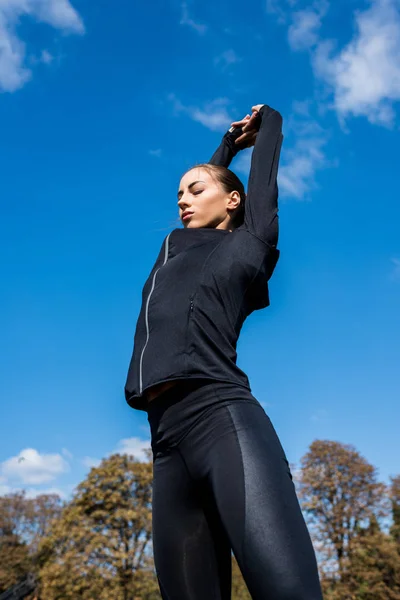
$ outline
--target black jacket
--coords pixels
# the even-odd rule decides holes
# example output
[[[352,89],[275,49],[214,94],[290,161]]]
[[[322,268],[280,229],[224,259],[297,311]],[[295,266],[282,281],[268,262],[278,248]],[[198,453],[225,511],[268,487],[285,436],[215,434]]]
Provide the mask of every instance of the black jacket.
[[[265,105],[260,109],[261,123],[255,146],[253,150],[243,224],[231,232],[212,228],[176,228],[165,238],[157,259],[143,289],[141,310],[137,322],[133,352],[125,388],[126,400],[132,408],[147,410],[143,392],[155,384],[178,379],[203,378],[234,383],[250,388],[247,376],[236,364],[236,344],[244,321],[251,312],[269,306],[268,281],[278,260],[279,252],[276,248],[278,235],[277,176],[282,137],[282,117],[278,112]],[[238,150],[234,143],[240,132],[236,130],[225,134],[219,147],[209,162],[227,167]]]

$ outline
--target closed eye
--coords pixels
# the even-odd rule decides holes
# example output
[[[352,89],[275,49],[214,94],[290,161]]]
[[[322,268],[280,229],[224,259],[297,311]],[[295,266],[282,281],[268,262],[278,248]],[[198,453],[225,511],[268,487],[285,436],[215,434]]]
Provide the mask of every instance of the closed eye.
[[[203,192],[205,190],[199,190],[190,192],[194,195],[197,195]],[[178,193],[177,198],[178,196],[178,200],[179,202],[183,195],[182,193]],[[1,0],[0,1],[1,3]]]

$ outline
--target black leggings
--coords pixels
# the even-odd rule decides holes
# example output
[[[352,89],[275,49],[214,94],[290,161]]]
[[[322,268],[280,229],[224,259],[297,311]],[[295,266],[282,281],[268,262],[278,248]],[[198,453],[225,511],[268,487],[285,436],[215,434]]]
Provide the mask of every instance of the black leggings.
[[[187,380],[165,392],[149,404],[148,415],[151,431],[154,466],[153,510],[153,537],[155,565],[163,600],[231,600],[231,549],[236,558],[251,596],[254,600],[322,600],[315,556],[310,537],[300,509],[286,457],[271,422],[261,405],[247,389],[235,385],[216,382]]]

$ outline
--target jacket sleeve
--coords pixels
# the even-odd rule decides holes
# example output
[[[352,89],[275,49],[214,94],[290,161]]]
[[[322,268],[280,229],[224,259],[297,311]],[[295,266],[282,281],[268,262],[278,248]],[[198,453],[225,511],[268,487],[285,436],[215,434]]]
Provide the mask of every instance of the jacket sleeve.
[[[236,145],[235,141],[242,133],[242,128],[236,128],[232,131],[229,130],[225,133],[219,146],[211,158],[207,163],[211,164],[228,168],[232,160],[240,150],[240,145]]]
[[[278,241],[278,194],[277,177],[280,152],[283,139],[282,130],[282,118],[280,113],[265,104],[260,110],[261,123],[252,155],[251,164],[245,208],[244,224],[238,229],[245,229],[275,249]]]

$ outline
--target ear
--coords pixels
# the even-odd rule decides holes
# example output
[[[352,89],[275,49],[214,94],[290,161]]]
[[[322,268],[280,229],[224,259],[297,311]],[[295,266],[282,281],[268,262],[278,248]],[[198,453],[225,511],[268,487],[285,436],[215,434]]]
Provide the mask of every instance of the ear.
[[[235,210],[240,204],[241,199],[240,196],[239,192],[235,191],[234,191],[230,193],[230,194],[227,201],[227,209],[231,210]]]

